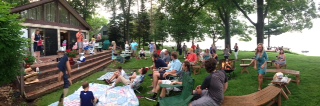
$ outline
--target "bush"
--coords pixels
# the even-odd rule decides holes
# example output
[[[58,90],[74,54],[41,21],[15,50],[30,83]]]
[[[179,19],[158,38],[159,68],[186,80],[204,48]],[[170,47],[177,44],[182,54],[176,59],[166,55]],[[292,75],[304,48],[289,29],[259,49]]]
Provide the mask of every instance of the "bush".
[[[0,59],[0,86],[7,84],[13,81],[20,73],[21,65],[24,61],[25,54],[24,56],[25,51],[25,47],[26,49],[28,43],[27,39],[25,39],[21,37],[22,33],[21,29],[24,28],[19,24],[22,22],[19,18],[19,15],[10,13],[12,7],[8,3],[2,2],[0,2],[0,48],[1,52]]]

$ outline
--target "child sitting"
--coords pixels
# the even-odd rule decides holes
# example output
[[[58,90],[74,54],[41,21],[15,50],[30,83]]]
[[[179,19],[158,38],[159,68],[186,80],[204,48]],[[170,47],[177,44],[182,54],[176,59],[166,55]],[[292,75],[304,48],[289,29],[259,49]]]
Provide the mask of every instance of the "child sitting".
[[[145,52],[143,48],[141,48],[140,52],[139,55],[140,53],[140,58],[139,59],[143,58],[146,59]]]
[[[85,91],[81,91],[80,96],[80,106],[93,106],[97,103],[98,103],[99,100],[96,98],[94,96],[92,91],[89,91],[89,83],[85,82],[84,82],[82,86],[84,90]]]

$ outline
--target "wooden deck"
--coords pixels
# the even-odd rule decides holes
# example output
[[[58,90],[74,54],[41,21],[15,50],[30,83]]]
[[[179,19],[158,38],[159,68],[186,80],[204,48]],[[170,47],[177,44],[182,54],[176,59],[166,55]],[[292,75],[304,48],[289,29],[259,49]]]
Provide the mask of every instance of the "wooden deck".
[[[63,81],[59,82],[57,81],[59,70],[57,67],[58,62],[56,62],[56,60],[57,56],[45,56],[47,57],[43,57],[40,59],[44,62],[32,65],[32,69],[35,70],[36,67],[39,67],[40,71],[39,75],[38,76],[39,82],[27,85],[24,85],[24,95],[26,99],[31,100],[35,99],[42,96],[55,91],[59,89],[62,89],[63,85]],[[86,62],[82,63],[80,63],[80,67],[78,69],[78,65],[73,65],[71,75],[72,75],[71,79],[73,83],[80,80],[100,70],[108,65],[112,62],[111,57],[112,53],[109,49],[108,51],[99,52],[94,55],[90,56],[86,56]]]

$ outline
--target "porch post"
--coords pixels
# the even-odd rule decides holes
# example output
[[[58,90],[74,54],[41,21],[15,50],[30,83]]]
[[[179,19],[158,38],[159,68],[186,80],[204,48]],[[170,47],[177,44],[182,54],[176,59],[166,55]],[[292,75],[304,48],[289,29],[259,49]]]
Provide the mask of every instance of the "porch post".
[[[59,51],[61,46],[60,43],[60,28],[57,28],[57,45],[58,43],[57,47],[58,45],[58,49]]]

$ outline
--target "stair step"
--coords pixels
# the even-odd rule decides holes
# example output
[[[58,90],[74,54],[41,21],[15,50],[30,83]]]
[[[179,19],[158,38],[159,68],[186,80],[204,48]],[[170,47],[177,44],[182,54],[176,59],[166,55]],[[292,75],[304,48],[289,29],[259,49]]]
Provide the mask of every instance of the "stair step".
[[[38,66],[41,72],[42,69],[45,69],[56,68],[56,67],[58,64],[58,62],[48,62],[50,63],[40,64],[40,66]],[[108,51],[99,52],[94,55],[88,56],[86,56],[87,61],[88,60],[95,57],[107,54],[111,54],[113,52],[110,50],[106,50]],[[33,70],[36,70],[36,66],[38,65],[33,65],[31,66]],[[74,59],[78,59],[80,58],[76,58]]]
[[[63,81],[59,81],[61,82],[57,82],[46,86],[47,87],[42,87],[42,89],[35,90],[31,92],[27,93],[26,94],[26,99],[28,100],[32,100],[44,95],[55,91],[62,88],[63,86]],[[111,63],[112,63],[112,60],[110,60],[106,62],[97,66],[93,67],[90,69],[89,69],[85,72],[75,75],[74,75],[71,77],[72,83],[76,83],[75,82],[80,80],[98,71]]]
[[[58,74],[59,70],[57,67],[57,65],[54,67],[49,69],[41,70],[40,68],[41,75],[40,73],[38,77],[41,81],[42,78],[47,78],[45,77],[53,75]],[[86,62],[80,64],[80,68],[81,67],[85,65],[89,64],[93,62],[102,59],[100,58],[112,57],[110,56],[111,54],[112,53],[108,54],[107,54],[95,57],[88,60],[86,60]],[[72,69],[77,69],[78,67],[78,65],[74,65],[73,64]]]
[[[29,92],[33,90],[39,89],[45,86],[50,84],[55,83],[59,80],[57,80],[58,77],[58,73],[61,71],[57,70],[56,69],[56,74],[51,75],[47,75],[47,77],[40,79],[39,78],[40,82],[28,85],[25,85],[25,92]],[[83,71],[87,71],[85,70],[92,68],[90,67],[95,67],[97,65],[101,64],[106,61],[111,60],[111,57],[106,57],[108,58],[104,58],[97,61],[92,62],[88,62],[88,64],[83,65],[78,68],[80,69],[76,68],[72,68],[71,76],[76,75],[83,72]]]

